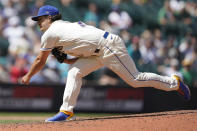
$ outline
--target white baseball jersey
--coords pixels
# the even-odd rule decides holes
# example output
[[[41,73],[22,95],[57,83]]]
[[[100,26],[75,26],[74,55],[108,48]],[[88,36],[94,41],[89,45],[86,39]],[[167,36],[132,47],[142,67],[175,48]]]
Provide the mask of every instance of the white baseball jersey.
[[[67,54],[77,56],[82,56],[84,57],[91,56],[94,52],[97,47],[101,37],[104,33],[104,31],[99,29],[92,26],[85,25],[84,23],[80,22],[71,23],[66,21],[59,20],[52,23],[52,24],[49,28],[43,35],[41,39],[41,50],[50,50],[55,47],[64,47],[60,50]]]
[[[48,30],[43,34],[41,42],[41,50],[50,50],[55,47],[62,47],[62,51],[68,54],[81,57],[73,64],[72,64],[68,72],[66,87],[64,91],[63,103],[60,110],[63,110],[73,112],[73,108],[75,107],[77,98],[82,84],[82,78],[92,72],[104,66],[108,67],[110,69],[118,75],[127,83],[133,87],[152,87],[163,90],[167,91],[176,90],[178,89],[177,82],[175,78],[165,76],[161,76],[153,73],[142,73],[137,70],[135,65],[132,59],[129,55],[125,46],[122,40],[119,36],[106,32],[91,26],[86,25],[81,22],[72,23],[59,20],[52,23]],[[99,49],[99,55],[93,56],[96,49]]]

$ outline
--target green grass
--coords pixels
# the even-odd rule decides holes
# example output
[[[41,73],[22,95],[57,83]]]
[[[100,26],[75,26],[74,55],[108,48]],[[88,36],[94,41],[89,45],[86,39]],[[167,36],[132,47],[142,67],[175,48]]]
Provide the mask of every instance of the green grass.
[[[40,113],[32,112],[0,112],[0,116],[50,116],[56,114],[54,113],[42,113],[38,112]]]
[[[0,120],[0,124],[20,124],[24,123],[22,124],[27,123],[42,122],[44,121],[38,120],[20,120],[20,117],[50,117],[54,115],[56,113],[43,113],[37,112],[39,113],[35,112],[0,112],[0,117],[19,117],[19,119],[17,120],[10,120],[12,119],[8,120],[7,119],[5,120]]]
[[[0,112],[0,116],[42,116],[40,117],[44,116],[42,117],[47,116],[52,116],[56,114],[57,113],[44,113],[38,112],[40,113],[30,112],[25,113],[27,112]],[[123,115],[119,113],[76,113],[74,114],[78,117],[97,117],[110,116],[119,115]]]
[[[39,120],[0,120],[0,124],[21,124],[24,123],[22,124],[27,123],[40,122]]]
[[[14,124],[29,123],[40,122],[44,122],[40,120],[20,120],[20,116],[23,117],[50,117],[56,114],[57,113],[47,113],[37,112],[39,113],[35,112],[0,112],[0,117],[19,117],[19,120],[0,120],[0,124]],[[121,115],[123,114],[111,113],[76,113],[75,116],[78,117],[101,117],[110,116]]]
[[[76,113],[75,115],[78,117],[101,117],[110,116],[121,115],[123,114],[117,113]]]

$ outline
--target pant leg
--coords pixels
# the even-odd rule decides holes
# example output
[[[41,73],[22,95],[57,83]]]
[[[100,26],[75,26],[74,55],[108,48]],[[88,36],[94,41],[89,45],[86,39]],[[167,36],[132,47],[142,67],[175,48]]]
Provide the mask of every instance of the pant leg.
[[[83,77],[96,70],[102,67],[104,65],[98,61],[97,60],[93,55],[93,57],[85,58],[81,58],[76,61],[70,68],[68,72],[67,81],[64,92],[63,100],[63,104],[61,105],[60,110],[64,110],[68,111],[73,112],[73,108],[75,107],[76,103],[80,90],[82,83],[82,77]]]
[[[152,73],[143,73],[138,71],[132,59],[129,55],[125,46],[123,42],[120,38],[121,37],[117,37],[110,43],[109,41],[104,47],[103,45],[104,55],[101,59],[101,60],[104,64],[106,66],[109,68],[119,76],[127,83],[133,87],[153,87],[157,89],[165,90],[166,91],[177,90],[178,88],[176,79],[172,78],[173,77],[162,76]]]

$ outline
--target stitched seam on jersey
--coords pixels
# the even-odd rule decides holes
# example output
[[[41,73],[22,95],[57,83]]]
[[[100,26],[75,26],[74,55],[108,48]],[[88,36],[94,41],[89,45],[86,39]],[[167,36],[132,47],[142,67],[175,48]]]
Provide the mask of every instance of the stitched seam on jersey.
[[[167,84],[172,85],[170,84],[169,83],[158,80],[151,79],[147,80],[137,80],[134,76],[129,70],[123,63],[120,59],[109,47],[105,46],[105,48],[107,48],[110,52],[114,54],[114,55],[118,60],[126,69],[129,73],[130,74],[131,74],[134,79],[138,81],[156,81]]]

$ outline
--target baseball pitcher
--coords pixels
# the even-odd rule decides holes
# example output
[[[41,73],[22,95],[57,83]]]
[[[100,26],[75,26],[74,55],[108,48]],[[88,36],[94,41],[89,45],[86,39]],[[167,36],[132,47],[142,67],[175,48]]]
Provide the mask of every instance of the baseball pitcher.
[[[166,91],[176,91],[183,96],[186,100],[190,100],[190,91],[189,89],[178,76],[175,75],[171,77],[163,76],[158,75],[153,73],[143,73],[138,71],[132,59],[129,55],[125,46],[121,38],[118,36],[91,26],[87,25],[82,22],[75,22],[73,23],[66,21],[61,20],[61,15],[57,8],[49,5],[45,5],[40,8],[38,12],[37,16],[32,17],[32,20],[37,21],[41,31],[45,32],[44,33],[41,39],[41,47],[40,52],[37,57],[34,61],[29,71],[22,79],[22,83],[28,84],[32,76],[42,69],[46,62],[47,58],[51,52],[57,59],[61,63],[72,64],[69,70],[63,98],[63,103],[60,108],[60,112],[54,116],[46,120],[46,122],[64,121],[75,120],[73,109],[75,107],[82,83],[82,78],[92,72],[104,66],[108,67],[110,69],[123,79],[123,80],[131,86],[136,88],[141,87],[154,87],[154,88]],[[77,57],[72,59],[67,59],[67,54]]]

